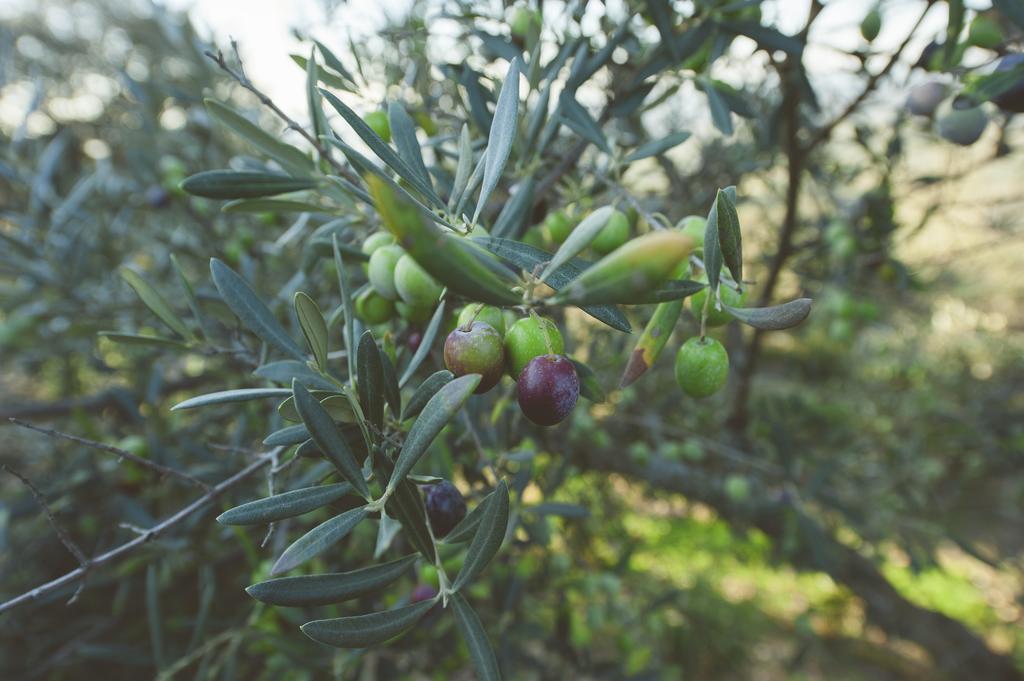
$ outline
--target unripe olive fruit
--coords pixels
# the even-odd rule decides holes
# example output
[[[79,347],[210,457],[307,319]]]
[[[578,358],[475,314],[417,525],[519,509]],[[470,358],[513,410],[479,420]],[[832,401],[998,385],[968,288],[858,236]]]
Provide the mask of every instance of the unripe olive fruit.
[[[748,500],[750,491],[748,478],[741,475],[731,474],[726,477],[723,488],[728,498],[734,502],[742,502]]]
[[[395,312],[394,303],[381,295],[371,288],[362,292],[355,300],[355,315],[366,323],[372,325],[384,323],[391,319]]]
[[[940,136],[949,141],[962,146],[968,146],[974,143],[980,138],[988,124],[988,116],[980,106],[959,109],[946,102],[938,111],[936,121],[936,128]]]
[[[677,223],[677,229],[693,239],[695,250],[702,249],[704,244],[704,239],[706,227],[706,219],[699,216],[689,216]]]
[[[911,89],[905,106],[910,114],[931,117],[939,105],[947,96],[948,88],[943,82],[931,81],[917,85]]]
[[[395,302],[395,308],[401,318],[411,324],[421,324],[426,322],[432,317],[434,310],[430,307],[419,307],[410,305],[403,301],[399,300]]]
[[[555,322],[549,318],[536,317],[531,315],[516,322],[507,329],[504,340],[507,366],[511,376],[516,379],[531,360],[539,356],[549,354],[560,354],[564,352],[564,341]]]
[[[734,307],[742,307],[745,300],[745,292],[741,293],[730,286],[721,283],[719,287],[721,300],[724,304]],[[724,309],[720,310],[716,309],[715,301],[713,299],[708,307],[707,326],[714,327],[725,325],[733,319],[733,315]],[[709,294],[709,288],[704,288],[690,298],[691,311],[699,321]]]
[[[457,319],[457,323],[458,327],[468,328],[471,320],[483,322],[491,326],[502,336],[504,336],[505,330],[505,316],[502,309],[494,306],[478,303],[472,303],[462,308]]]
[[[447,336],[444,347],[444,365],[456,376],[471,374],[481,374],[481,380],[474,393],[480,394],[488,391],[500,381],[505,367],[505,353],[501,335],[489,324],[475,320],[467,329],[460,325]]]
[[[544,225],[549,237],[555,244],[562,244],[572,231],[575,225],[571,218],[563,211],[556,211],[548,215],[544,221]]]
[[[465,499],[457,487],[446,479],[436,484],[430,486],[427,490],[425,504],[427,514],[432,529],[436,537],[444,537],[466,516],[467,510]]]
[[[391,133],[389,121],[386,112],[378,110],[367,113],[364,117],[364,122],[382,139],[386,142],[390,142],[391,138]]]
[[[411,255],[405,254],[397,262],[394,273],[394,284],[399,297],[406,303],[414,307],[432,307],[438,300],[442,292],[442,286],[413,259]]]
[[[629,220],[625,213],[615,209],[610,217],[607,223],[590,244],[592,249],[600,255],[605,255],[620,247],[628,241],[630,232],[630,225]]]
[[[1004,40],[1003,30],[999,24],[988,16],[977,14],[969,26],[968,36],[967,40],[969,44],[986,49],[993,49],[1001,45]]]
[[[862,35],[866,41],[870,42],[874,41],[877,37],[881,29],[882,17],[877,7],[870,10],[861,22],[860,29]]]
[[[545,354],[533,358],[520,373],[517,382],[517,399],[520,407],[526,417],[535,424],[543,426],[551,426],[561,422],[571,413],[579,397],[580,385],[574,365],[566,356],[558,354]]]
[[[727,381],[729,365],[728,354],[720,342],[709,337],[692,337],[680,347],[675,360],[675,372],[677,383],[687,395],[697,398],[707,397],[719,391]]]
[[[1014,86],[993,98],[992,102],[1005,111],[1017,113],[1024,113],[1024,76]],[[1009,54],[1002,59],[995,71],[1007,71],[1015,69],[1024,65],[1024,54]]]
[[[535,226],[528,229],[522,237],[522,242],[533,247],[542,249],[544,246],[544,236],[542,231],[539,227]]]
[[[380,295],[390,300],[395,300],[399,297],[395,284],[395,270],[399,260],[405,255],[405,251],[400,246],[392,244],[378,247],[370,257],[367,271],[369,282]]]
[[[362,244],[361,249],[365,255],[370,256],[379,248],[383,246],[395,244],[396,241],[394,236],[386,232],[378,231],[366,237]]]

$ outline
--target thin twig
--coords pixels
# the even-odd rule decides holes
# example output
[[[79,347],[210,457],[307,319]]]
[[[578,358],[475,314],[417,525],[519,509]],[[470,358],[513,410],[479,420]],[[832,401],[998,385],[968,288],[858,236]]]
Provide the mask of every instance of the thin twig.
[[[90,565],[90,561],[70,536],[57,521],[45,498],[28,477],[21,474],[4,463],[0,468],[18,478],[30,491],[37,502],[44,512],[49,523],[63,545],[75,558],[78,562],[82,571],[83,578],[78,587],[68,602],[69,605],[75,602],[84,588],[86,574]]]
[[[88,568],[93,569],[118,559],[157,537],[211,503],[224,492],[245,480],[271,462],[273,458],[280,455],[284,448],[278,447],[211,488],[210,491],[135,538],[88,561]],[[27,602],[35,600],[67,585],[84,576],[86,572],[86,568],[80,567],[64,575],[0,604],[0,614]]]
[[[298,133],[314,147],[323,159],[327,161],[338,174],[353,183],[359,184],[360,180],[355,174],[335,160],[320,141],[278,107],[276,103],[254,85],[245,73],[241,60],[238,56],[237,43],[233,39],[231,43],[240,67],[237,71],[227,64],[223,54],[219,49],[216,53],[206,50],[205,55],[217,64],[219,68],[236,80],[242,87],[250,92],[264,105],[286,124],[287,128]]]
[[[96,449],[114,454],[155,472],[161,476],[171,476],[207,491],[211,490],[209,485],[187,473],[171,468],[134,454],[126,450],[110,445],[62,432],[57,430],[39,426],[12,417],[8,420],[14,424],[49,436],[64,439]]]

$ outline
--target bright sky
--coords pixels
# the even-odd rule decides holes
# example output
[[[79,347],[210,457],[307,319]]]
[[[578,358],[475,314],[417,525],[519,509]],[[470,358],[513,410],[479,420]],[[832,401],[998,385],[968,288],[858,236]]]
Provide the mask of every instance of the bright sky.
[[[189,12],[200,31],[207,36],[216,36],[222,40],[230,36],[237,40],[250,77],[292,113],[301,116],[304,105],[301,80],[296,78],[296,68],[288,54],[307,49],[292,35],[293,28],[311,34],[341,51],[349,33],[358,37],[372,34],[384,21],[386,11],[400,15],[410,4],[412,0],[352,0],[341,2],[329,17],[325,12],[323,0],[163,0],[168,7]],[[820,78],[848,67],[836,50],[863,45],[858,28],[860,20],[877,0],[831,0],[819,20],[805,61],[812,73]],[[875,46],[885,50],[898,44],[923,7],[923,0],[882,0],[886,21]],[[765,3],[765,13],[785,32],[796,32],[806,19],[810,0],[778,0]],[[933,10],[921,34],[924,41],[944,30],[945,8],[940,7]],[[973,0],[968,6],[983,7],[989,5],[988,0]],[[916,54],[921,46],[913,46],[909,54]],[[500,6],[493,3],[480,3],[487,6]]]

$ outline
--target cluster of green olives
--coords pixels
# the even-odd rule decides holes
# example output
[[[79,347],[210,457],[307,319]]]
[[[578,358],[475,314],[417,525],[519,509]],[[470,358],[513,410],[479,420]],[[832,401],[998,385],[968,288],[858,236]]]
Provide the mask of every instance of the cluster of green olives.
[[[367,237],[362,246],[363,252],[369,256],[366,271],[370,286],[355,298],[355,314],[366,323],[373,325],[385,323],[397,315],[410,323],[419,324],[429,320],[444,288],[397,244],[393,236],[383,232],[377,232]]]
[[[508,314],[493,306],[473,302],[460,311],[456,328],[447,337],[444,348],[445,366],[457,376],[473,373],[480,374],[482,378],[476,393],[491,391],[506,373],[517,382],[517,403],[526,417],[537,425],[550,426],[561,422],[572,412],[580,393],[579,379],[572,361],[564,355],[564,340],[554,320],[533,314],[520,319],[509,319]]]
[[[530,228],[523,237],[524,243],[540,248],[548,248],[562,244],[590,210],[577,204],[571,204],[565,208],[550,212],[543,222]],[[629,241],[633,228],[631,219],[626,213],[615,209],[602,229],[589,245],[596,256],[605,256]]]

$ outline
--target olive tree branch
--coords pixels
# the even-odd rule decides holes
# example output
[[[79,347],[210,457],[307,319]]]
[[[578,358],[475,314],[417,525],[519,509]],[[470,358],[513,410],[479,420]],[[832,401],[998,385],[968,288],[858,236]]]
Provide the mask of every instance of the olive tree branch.
[[[139,456],[121,448],[52,429],[35,425],[13,417],[8,419],[12,424],[44,434],[51,437],[64,439],[96,449],[117,455],[121,459],[126,459],[155,472],[159,475],[173,477],[198,487],[206,491],[210,490],[209,485],[189,474]]]
[[[238,55],[237,42],[232,39],[231,44],[239,65],[237,70],[229,65],[221,51],[207,51],[203,53],[214,62],[222,70],[234,79],[238,84],[251,93],[264,105],[286,124],[287,128],[300,134],[338,174],[354,184],[359,184],[360,180],[353,172],[334,159],[327,149],[321,142],[287,114],[267,95],[257,88],[245,73],[241,60]]]
[[[193,514],[205,508],[226,491],[244,481],[277,458],[285,448],[279,447],[262,455],[255,461],[211,488],[207,493],[131,540],[93,558],[86,560],[84,565],[61,576],[0,604],[0,614],[27,602],[35,600],[67,585],[84,576],[88,570],[94,569],[121,558],[137,548],[160,536],[186,519]]]
[[[84,587],[86,574],[89,566],[89,560],[83,552],[64,529],[57,521],[45,498],[28,477],[21,474],[6,464],[1,464],[1,468],[20,480],[29,490],[43,511],[51,527],[67,550],[72,554],[79,563],[83,578],[76,590],[68,602],[68,604],[74,603],[77,599]]]

